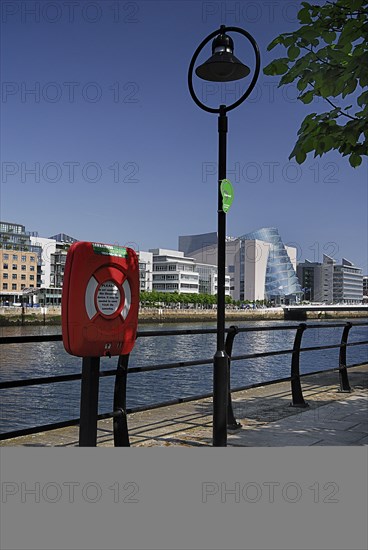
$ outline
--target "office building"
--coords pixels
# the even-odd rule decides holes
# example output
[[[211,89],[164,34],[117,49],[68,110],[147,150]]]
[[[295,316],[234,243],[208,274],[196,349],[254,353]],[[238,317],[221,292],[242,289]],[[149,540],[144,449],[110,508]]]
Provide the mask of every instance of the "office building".
[[[148,291],[148,292],[152,291],[153,262],[153,256],[152,252],[139,251],[138,254],[139,269],[140,285],[140,290],[143,291]]]
[[[198,295],[199,289],[199,275],[195,270],[195,263],[193,258],[185,257],[183,252],[158,248],[156,249],[150,249],[153,259],[152,290],[162,292],[194,293]]]
[[[294,247],[288,247],[284,245],[276,228],[263,228],[261,229],[244,235],[240,238],[245,241],[256,240],[261,241],[270,245],[268,252],[264,284],[265,288],[265,298],[276,303],[291,303],[298,302],[303,294],[295,271],[296,267],[296,251]],[[258,261],[255,258],[254,262]]]
[[[306,259],[304,263],[299,263],[297,266],[297,276],[303,291],[303,299],[311,301],[321,301],[322,299],[320,294],[321,284],[321,278],[322,274],[321,265],[315,262],[312,262]]]
[[[311,301],[332,304],[334,300],[333,291],[333,284],[335,260],[327,255],[323,255],[323,262],[312,262],[307,259],[303,262],[298,264],[297,269],[297,275],[303,291],[303,299]]]
[[[337,264],[335,260],[327,255],[323,255],[323,263],[306,261],[298,265],[297,270],[298,276],[302,286],[305,290],[305,297],[309,298],[313,301],[329,304],[337,303],[348,304],[361,303],[363,299],[363,281],[362,270],[343,257],[341,264]]]
[[[368,297],[368,276],[363,276],[363,296]]]
[[[179,250],[183,252],[185,256],[190,257],[193,252],[197,252],[199,250],[207,248],[212,246],[217,247],[217,232],[208,233],[193,235],[179,236],[179,244],[178,246]]]
[[[226,237],[226,261],[227,271],[230,278],[230,288],[231,296],[236,300],[247,301],[264,300],[271,301],[277,304],[298,302],[303,294],[296,275],[296,248],[288,247],[283,244],[276,228],[265,228],[236,238],[232,237]],[[217,238],[215,233],[185,236],[179,237],[179,249],[191,250],[191,255],[198,262],[217,265]],[[196,250],[192,250],[196,246],[201,246]]]
[[[199,294],[217,295],[217,265],[204,264],[196,262],[195,265],[195,269],[199,276]],[[225,296],[230,296],[230,276],[225,274]]]
[[[334,303],[341,303],[348,304],[361,303],[363,300],[363,277],[361,268],[354,266],[354,264],[343,257],[341,264],[334,266],[333,283],[333,299]]]

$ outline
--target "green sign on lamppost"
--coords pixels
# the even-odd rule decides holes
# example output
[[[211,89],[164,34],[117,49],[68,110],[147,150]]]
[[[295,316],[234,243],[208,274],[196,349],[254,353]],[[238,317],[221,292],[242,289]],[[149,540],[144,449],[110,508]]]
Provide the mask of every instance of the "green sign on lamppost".
[[[231,206],[233,202],[234,196],[234,190],[230,180],[226,179],[225,179],[221,181],[220,185],[220,189],[222,196],[222,208],[225,213],[227,213]]]
[[[260,70],[260,57],[258,45],[253,37],[246,31],[238,27],[227,27],[222,25],[219,29],[208,35],[200,44],[194,54],[190,63],[188,73],[188,86],[192,98],[199,107],[207,112],[218,114],[219,147],[218,152],[218,233],[217,256],[218,267],[217,308],[217,348],[214,356],[213,387],[213,446],[227,446],[227,424],[228,380],[229,360],[225,350],[225,284],[226,262],[226,215],[233,201],[233,188],[230,181],[226,177],[226,145],[228,125],[227,112],[237,107],[250,95],[257,81]],[[196,68],[195,72],[198,77],[206,81],[225,82],[242,79],[250,74],[250,69],[234,56],[234,43],[228,32],[238,33],[249,39],[255,54],[255,65],[253,77],[248,87],[240,98],[229,106],[221,105],[217,108],[210,107],[201,102],[194,91],[193,82],[193,74],[194,66],[199,54],[207,43],[212,39],[212,55],[206,62]]]

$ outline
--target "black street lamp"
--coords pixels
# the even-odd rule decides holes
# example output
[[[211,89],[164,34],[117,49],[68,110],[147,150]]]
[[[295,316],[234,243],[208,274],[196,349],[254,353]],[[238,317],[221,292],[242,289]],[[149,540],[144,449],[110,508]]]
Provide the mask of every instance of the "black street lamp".
[[[222,25],[219,30],[214,31],[206,37],[198,47],[191,60],[188,72],[188,84],[191,97],[200,108],[208,112],[218,114],[219,149],[218,159],[218,239],[217,254],[218,258],[217,313],[217,348],[214,358],[213,399],[213,446],[219,446],[223,447],[227,445],[227,417],[229,360],[225,350],[225,280],[226,258],[226,214],[223,208],[223,199],[221,189],[221,183],[226,177],[226,146],[228,125],[227,118],[227,112],[239,106],[250,94],[254,88],[259,75],[260,67],[260,57],[258,45],[253,37],[246,31],[237,27],[227,27]],[[246,37],[252,44],[256,60],[254,74],[250,84],[241,97],[229,106],[221,105],[217,108],[209,107],[200,101],[195,93],[193,86],[193,69],[199,54],[207,43],[214,38],[212,45],[212,56],[204,63],[196,68],[196,75],[203,80],[219,82],[227,82],[241,79],[249,75],[250,69],[234,56],[234,46],[233,41],[227,32],[234,32],[239,33]]]

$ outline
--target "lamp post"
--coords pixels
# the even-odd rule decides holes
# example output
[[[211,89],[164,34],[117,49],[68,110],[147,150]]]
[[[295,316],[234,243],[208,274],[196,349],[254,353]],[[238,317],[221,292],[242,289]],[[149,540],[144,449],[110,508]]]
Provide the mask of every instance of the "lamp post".
[[[221,189],[221,183],[226,177],[226,150],[228,125],[227,112],[237,107],[250,95],[258,79],[260,68],[260,57],[258,45],[253,37],[244,29],[237,27],[227,27],[223,25],[219,29],[208,35],[200,44],[194,54],[190,63],[188,73],[188,85],[191,96],[195,103],[204,111],[218,114],[218,132],[219,136],[218,155],[218,213],[217,250],[218,272],[217,301],[217,348],[214,357],[213,386],[213,446],[223,447],[227,445],[227,412],[228,390],[228,376],[229,360],[225,350],[225,280],[226,258],[226,214],[223,208],[223,199]],[[248,87],[240,98],[228,106],[222,104],[217,108],[210,107],[201,102],[195,93],[193,85],[193,69],[199,54],[207,43],[212,39],[212,56],[195,70],[196,75],[203,80],[217,82],[227,82],[241,79],[249,75],[250,69],[234,56],[234,42],[227,32],[239,33],[246,37],[251,44],[255,54],[255,67],[253,77]]]

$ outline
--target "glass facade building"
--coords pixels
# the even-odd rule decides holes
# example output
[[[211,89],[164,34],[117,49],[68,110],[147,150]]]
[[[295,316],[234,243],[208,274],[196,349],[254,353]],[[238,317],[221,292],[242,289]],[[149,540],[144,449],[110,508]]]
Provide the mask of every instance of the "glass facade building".
[[[217,232],[208,233],[195,235],[179,236],[179,243],[178,250],[183,252],[186,257],[190,257],[192,253],[199,250],[212,245],[217,246]]]
[[[267,261],[265,285],[265,297],[269,300],[273,300],[277,303],[288,302],[295,302],[304,294],[299,283],[296,273],[286,249],[276,228],[263,228],[244,235],[239,239],[244,240],[259,240],[270,244],[269,254]],[[240,272],[244,272],[243,268]]]

